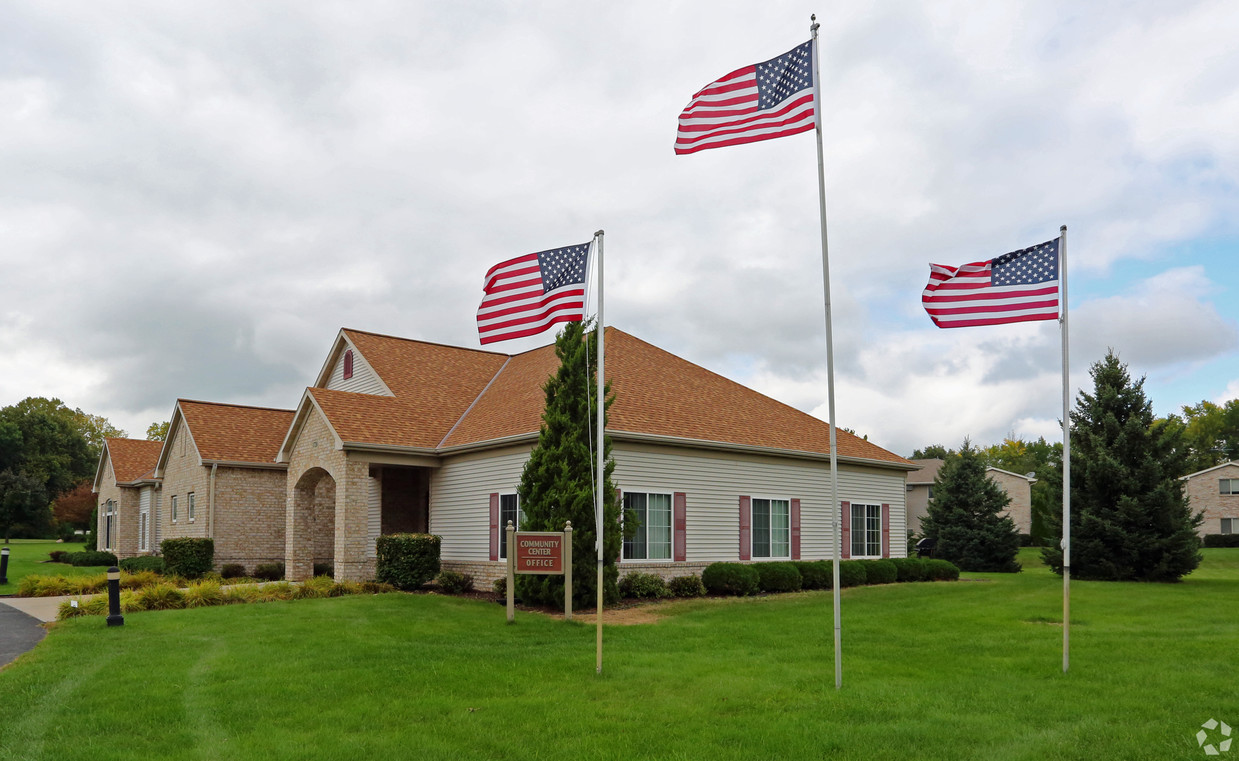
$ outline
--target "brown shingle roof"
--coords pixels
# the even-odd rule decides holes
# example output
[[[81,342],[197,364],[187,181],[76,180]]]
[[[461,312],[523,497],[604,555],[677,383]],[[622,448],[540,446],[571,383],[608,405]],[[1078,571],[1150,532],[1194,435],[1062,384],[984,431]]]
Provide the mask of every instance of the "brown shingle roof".
[[[930,458],[928,459],[917,459],[909,461],[914,464],[920,466],[920,470],[909,472],[907,479],[907,484],[933,484],[938,473],[945,461],[939,458]]]
[[[443,346],[346,330],[348,337],[397,396],[389,397],[315,389],[309,390],[343,441],[384,445],[441,448],[476,444],[539,431],[545,397],[542,387],[559,365],[552,345],[514,356]],[[609,416],[609,431],[825,454],[829,452],[829,424],[613,328],[607,328],[607,376],[617,397]],[[842,430],[838,432],[839,456],[906,464],[907,460]]]
[[[188,400],[180,399],[178,406],[191,433],[200,457],[205,461],[238,462],[273,464],[293,418],[294,411]]]
[[[153,470],[158,460],[164,442],[122,438],[106,438],[106,444],[116,483],[129,483],[153,476]]]

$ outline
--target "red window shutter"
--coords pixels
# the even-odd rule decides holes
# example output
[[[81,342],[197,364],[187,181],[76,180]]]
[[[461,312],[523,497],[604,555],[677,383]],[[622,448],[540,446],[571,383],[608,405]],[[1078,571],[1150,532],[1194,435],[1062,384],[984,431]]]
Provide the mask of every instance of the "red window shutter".
[[[890,505],[883,503],[881,507],[882,535],[882,558],[890,558],[890,528],[889,524],[890,516]]]
[[[354,362],[353,351],[350,349],[345,352],[343,360],[343,379],[352,379],[354,372]]]
[[[751,560],[751,497],[742,495],[739,499],[739,560]]]
[[[615,491],[616,504],[617,504],[620,516],[620,525],[622,529],[623,517],[623,510],[622,489],[616,488]],[[623,546],[622,531],[621,533],[621,539],[618,552],[615,559],[617,564],[623,561]]]
[[[790,500],[790,524],[791,546],[791,560],[801,560],[801,507],[799,498]]]
[[[673,560],[679,562],[686,561],[686,493],[676,491],[673,495]]]
[[[851,525],[850,508],[851,506],[849,501],[843,501],[841,504],[841,558],[850,558],[850,541]]]
[[[500,536],[499,534],[500,499],[498,493],[491,493],[489,499],[490,521],[490,560],[495,561],[499,559]]]

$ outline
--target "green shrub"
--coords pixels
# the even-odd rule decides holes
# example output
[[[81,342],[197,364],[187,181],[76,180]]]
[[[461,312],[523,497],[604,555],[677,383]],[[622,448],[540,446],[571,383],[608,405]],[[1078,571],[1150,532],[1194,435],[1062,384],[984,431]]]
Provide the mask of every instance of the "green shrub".
[[[924,562],[918,558],[896,558],[889,561],[896,567],[897,573],[897,581],[901,583],[906,582],[915,582],[923,580],[925,575],[925,571]]]
[[[331,563],[324,562],[320,563],[314,563],[312,567],[312,575],[315,577],[325,576],[330,577],[334,577],[334,565]]]
[[[122,559],[119,563],[120,570],[129,572],[150,571],[161,574],[166,570],[166,565],[164,559],[158,556],[139,556]]]
[[[763,562],[754,565],[759,575],[759,586],[762,592],[777,593],[797,591],[802,588],[802,577],[796,566],[790,562]]]
[[[492,585],[493,591],[498,602],[506,604],[507,582],[506,575],[495,580]]]
[[[228,579],[242,578],[246,576],[246,570],[243,564],[230,563],[222,565],[220,572],[221,578]]]
[[[396,587],[391,584],[372,580],[360,582],[361,593],[372,594],[384,594],[396,591]]]
[[[867,571],[865,563],[859,560],[842,560],[840,563],[840,587],[844,588],[863,585],[867,583]]]
[[[168,583],[161,583],[143,588],[137,592],[137,600],[141,610],[158,610],[179,609],[184,607],[184,595],[180,590]]]
[[[161,551],[166,564],[166,570],[170,573],[190,579],[195,579],[212,570],[214,559],[214,543],[212,539],[183,537],[163,540],[161,544]]]
[[[802,590],[823,590],[832,588],[833,578],[833,565],[831,561],[821,560],[817,561],[793,561],[802,578]]]
[[[658,599],[665,598],[671,595],[666,583],[659,575],[647,573],[635,572],[626,575],[620,579],[618,586],[620,594],[625,598],[646,599]]]
[[[760,590],[760,577],[758,571],[750,565],[735,563],[720,562],[709,565],[702,573],[702,583],[711,594],[720,595],[745,596],[755,594]]]
[[[1203,547],[1216,548],[1239,547],[1239,534],[1208,534],[1203,537]]]
[[[472,591],[474,587],[474,579],[472,575],[460,573],[448,570],[444,570],[439,575],[437,579],[437,584],[442,591],[448,594],[459,594]]]
[[[61,562],[66,562],[74,566],[82,567],[103,566],[113,566],[117,565],[117,559],[114,553],[103,551],[82,551],[80,552],[68,553],[64,555]]]
[[[255,578],[271,581],[276,581],[283,580],[285,576],[285,567],[284,563],[265,563],[256,565],[253,574]]]
[[[668,590],[672,596],[681,598],[700,597],[706,595],[706,589],[700,577],[695,575],[689,575],[672,578],[667,584]]]
[[[866,571],[866,584],[887,584],[896,582],[898,575],[897,567],[889,560],[885,559],[864,560]]]
[[[60,563],[64,562],[63,557],[71,553],[65,550],[53,550],[48,553],[51,562]]]
[[[441,569],[440,559],[441,537],[429,534],[392,534],[378,537],[376,544],[377,550],[377,580],[403,590],[418,589],[438,575]]]
[[[960,571],[956,566],[948,561],[941,559],[926,559],[925,564],[926,574],[925,578],[928,580],[940,580],[953,581],[958,579]]]

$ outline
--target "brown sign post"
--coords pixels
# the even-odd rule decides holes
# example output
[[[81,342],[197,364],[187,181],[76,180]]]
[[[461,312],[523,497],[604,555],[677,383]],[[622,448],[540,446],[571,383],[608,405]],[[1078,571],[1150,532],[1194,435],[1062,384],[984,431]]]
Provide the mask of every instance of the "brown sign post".
[[[514,580],[516,574],[565,575],[565,619],[572,620],[572,531],[571,522],[566,522],[564,532],[519,532],[510,520],[507,526],[507,619],[509,623],[514,622]]]

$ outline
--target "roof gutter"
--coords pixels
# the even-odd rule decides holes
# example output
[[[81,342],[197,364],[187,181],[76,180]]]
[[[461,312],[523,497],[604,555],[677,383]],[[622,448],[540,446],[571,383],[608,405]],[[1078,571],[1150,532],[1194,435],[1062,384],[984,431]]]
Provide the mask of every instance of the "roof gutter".
[[[689,439],[652,434],[610,430],[608,434],[616,441],[624,441],[720,451],[735,452],[829,462],[830,454],[826,453],[695,439]],[[919,466],[913,464],[839,455],[836,461],[843,463],[908,471],[918,470]]]

